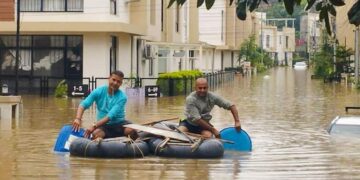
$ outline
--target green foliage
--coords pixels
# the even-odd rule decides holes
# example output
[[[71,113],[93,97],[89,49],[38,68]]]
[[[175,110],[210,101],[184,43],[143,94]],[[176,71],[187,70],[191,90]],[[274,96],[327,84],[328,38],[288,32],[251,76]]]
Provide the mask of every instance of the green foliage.
[[[63,81],[60,81],[56,87],[55,92],[55,97],[59,98],[66,97],[67,95],[67,91],[68,87],[65,81],[66,80],[61,80]]]
[[[354,51],[352,49],[348,48],[347,50],[345,46],[338,46],[336,49],[336,71],[339,73],[349,73],[353,72],[353,68],[351,66],[352,61],[350,61],[350,56],[353,55],[354,55]]]
[[[190,91],[191,87],[194,85],[194,81],[189,80],[191,79],[195,79],[202,76],[204,74],[198,70],[191,70],[189,71],[182,71],[166,73],[160,74],[156,84],[160,87],[161,92],[165,95],[170,95],[170,88],[173,88],[174,92],[173,91],[174,94],[172,95],[176,95],[184,93],[185,87],[186,84],[187,90],[185,91]],[[173,85],[172,86],[172,87],[169,86]]]
[[[328,45],[330,44],[324,44],[319,52],[316,53],[313,61],[314,65],[314,74],[317,76],[323,77],[325,78],[330,76],[333,72],[333,64],[332,48]]]
[[[315,5],[315,10],[319,12],[319,18],[321,22],[325,22],[326,29],[329,35],[331,33],[330,22],[329,18],[329,14],[335,16],[336,16],[336,7],[345,5],[344,0],[318,0],[320,1],[312,0],[277,0],[283,3],[285,9],[288,14],[293,15],[297,6],[300,6],[304,4],[307,4],[305,9],[308,10]],[[236,13],[237,17],[241,20],[245,20],[247,16],[247,11],[253,12],[254,10],[258,9],[260,3],[264,3],[269,4],[268,0],[244,0],[236,1],[230,0],[230,6],[235,2],[236,6]],[[359,25],[360,23],[359,19],[360,13],[360,3],[355,3],[352,7],[348,13],[349,22],[355,25]],[[178,5],[183,5],[187,0],[170,0],[168,6],[171,7],[176,1]],[[205,4],[207,9],[211,9],[215,1],[216,0],[205,0]],[[197,7],[200,7],[204,2],[204,0],[197,0]]]
[[[239,51],[238,62],[242,61],[240,60],[250,61],[252,67],[256,67],[258,72],[262,72],[266,70],[268,66],[269,67],[272,67],[274,64],[273,60],[267,55],[267,53],[257,46],[256,42],[255,35],[251,35],[249,38],[242,43]]]

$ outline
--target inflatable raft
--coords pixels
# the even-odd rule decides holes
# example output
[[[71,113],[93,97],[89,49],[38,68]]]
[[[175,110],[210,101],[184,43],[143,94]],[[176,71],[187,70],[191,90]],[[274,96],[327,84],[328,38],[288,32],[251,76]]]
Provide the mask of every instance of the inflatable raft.
[[[114,138],[103,139],[99,141],[93,140],[94,141],[84,138],[78,138],[73,141],[70,146],[69,150],[71,155],[75,156],[86,157],[109,158],[130,158],[143,157],[149,154],[149,149],[147,143],[143,141],[137,141],[139,140],[134,141],[128,138],[124,137],[120,137]]]
[[[198,147],[194,147],[194,144],[186,143],[166,143],[163,147],[164,139],[162,138],[151,138],[148,143],[151,151],[154,155],[165,157],[188,158],[218,158],[223,156],[224,152],[224,148],[223,143],[216,139],[207,139],[202,142],[198,144]]]

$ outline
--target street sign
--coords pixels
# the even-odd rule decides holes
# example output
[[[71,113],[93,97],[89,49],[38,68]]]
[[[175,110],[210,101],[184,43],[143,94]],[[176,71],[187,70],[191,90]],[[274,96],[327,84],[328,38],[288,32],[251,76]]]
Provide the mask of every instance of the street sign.
[[[145,97],[160,97],[160,90],[159,86],[145,86]]]
[[[89,88],[88,89],[88,85],[78,85],[74,84],[69,86],[68,85],[68,90],[69,96],[78,97],[80,97],[87,96]]]

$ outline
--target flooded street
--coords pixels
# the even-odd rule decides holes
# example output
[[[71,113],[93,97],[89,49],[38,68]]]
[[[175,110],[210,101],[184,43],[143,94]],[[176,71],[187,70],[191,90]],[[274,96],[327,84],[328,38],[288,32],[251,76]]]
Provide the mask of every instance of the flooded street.
[[[271,70],[265,74],[249,77],[236,76],[233,82],[224,83],[213,91],[236,103],[242,125],[252,138],[253,146],[253,151],[249,153],[230,152],[226,151],[222,159],[187,159],[163,158],[152,156],[136,159],[102,159],[71,157],[67,154],[55,154],[52,149],[60,129],[63,125],[72,121],[75,116],[76,109],[81,99],[77,98],[59,99],[36,96],[23,96],[23,114],[19,121],[6,122],[0,119],[0,179],[132,179],[271,179],[360,179],[360,138],[338,137],[330,137],[326,131],[328,125],[336,115],[346,115],[344,107],[351,105],[360,105],[360,98],[358,90],[348,87],[343,83],[326,84],[321,80],[310,80],[311,72],[307,70],[297,70],[279,67]],[[126,114],[127,118],[136,123],[140,123],[174,117],[182,117],[185,96],[150,98],[129,97]],[[230,112],[216,107],[212,113],[214,126],[220,129],[233,125],[233,119]],[[83,125],[87,128],[95,118],[95,113],[88,110],[85,114],[86,121]],[[349,114],[360,114],[360,110],[350,110]]]

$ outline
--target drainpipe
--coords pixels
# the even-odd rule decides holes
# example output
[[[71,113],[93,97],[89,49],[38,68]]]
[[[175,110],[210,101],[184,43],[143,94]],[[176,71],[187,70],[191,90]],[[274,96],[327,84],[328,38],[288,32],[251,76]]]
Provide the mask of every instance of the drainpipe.
[[[18,77],[19,61],[19,50],[20,46],[19,42],[20,38],[19,40],[20,32],[20,0],[17,0],[17,15],[16,24],[17,22],[16,31],[16,61],[15,72],[16,76],[15,89],[15,95],[18,95],[18,81],[19,81]]]
[[[212,61],[212,70],[210,71],[214,72],[214,68],[215,58],[215,47],[213,48]]]
[[[355,81],[356,85],[358,85],[359,79],[359,28],[357,25],[355,32]]]
[[[137,36],[136,39],[136,76],[135,87],[139,87],[140,86],[139,77],[139,63],[141,56],[140,57],[141,42],[141,38],[140,40]]]

